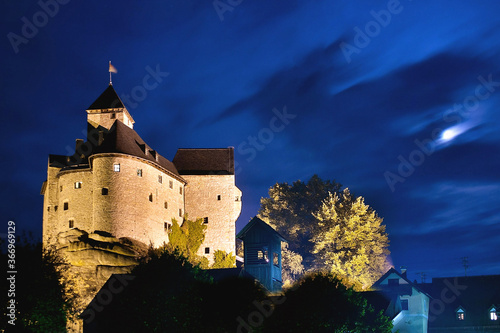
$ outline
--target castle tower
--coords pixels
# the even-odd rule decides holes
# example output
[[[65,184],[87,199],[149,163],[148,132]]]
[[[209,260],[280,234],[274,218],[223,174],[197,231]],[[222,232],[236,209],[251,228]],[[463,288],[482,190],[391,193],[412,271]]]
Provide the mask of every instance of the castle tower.
[[[235,223],[241,213],[242,194],[235,184],[234,159],[234,148],[224,149],[179,149],[173,160],[180,174],[187,182],[185,197],[186,209],[190,219],[195,218],[202,218],[207,227],[205,234],[205,240],[198,251],[198,255],[207,257],[212,264],[213,260],[213,255],[216,250],[221,250],[235,255]]]
[[[168,234],[173,217],[181,223],[185,212],[184,189],[186,182],[179,174],[174,164],[159,154],[144,142],[133,129],[134,121],[114,90],[113,85],[109,86],[88,109],[87,142],[77,139],[74,156],[49,155],[47,180],[42,187],[44,198],[43,239],[46,245],[55,242],[58,234],[74,228],[90,233],[97,231],[108,233],[118,238],[125,237],[132,238],[148,245],[158,246],[168,241]]]
[[[124,105],[111,84],[109,84],[108,88],[102,93],[90,107],[86,110],[88,115],[87,118],[88,123],[95,127],[101,126],[109,130],[116,119],[120,121],[132,129],[135,122],[130,114]]]
[[[87,141],[77,139],[73,156],[49,155],[47,178],[40,193],[44,195],[43,240],[45,245],[55,244],[59,234],[76,228],[87,233],[101,232],[108,233],[117,238],[131,238],[147,245],[159,246],[167,241],[173,218],[182,224],[185,212],[192,219],[202,218],[207,225],[205,240],[198,253],[208,258],[212,263],[214,251],[221,250],[235,254],[235,223],[241,211],[241,192],[235,185],[234,148],[214,149],[179,149],[172,163],[144,142],[133,128],[134,121],[111,84],[104,91],[87,109]]]

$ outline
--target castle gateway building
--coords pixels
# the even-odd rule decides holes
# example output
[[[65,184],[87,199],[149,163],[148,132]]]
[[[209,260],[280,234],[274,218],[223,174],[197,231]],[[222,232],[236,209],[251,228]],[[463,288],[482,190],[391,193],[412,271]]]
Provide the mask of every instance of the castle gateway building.
[[[214,251],[219,250],[235,253],[235,222],[241,211],[241,192],[235,185],[233,148],[215,149],[179,149],[172,162],[165,158],[143,141],[133,128],[134,121],[111,84],[87,110],[87,141],[77,139],[74,156],[49,155],[47,177],[41,192],[44,196],[43,227],[43,245],[56,244],[59,235],[75,228],[90,233],[100,232],[108,233],[117,238],[131,238],[147,245],[159,246],[168,242],[169,232],[174,219],[181,225],[186,212],[190,219],[202,218],[207,227],[205,240],[198,253],[207,257],[212,263]]]

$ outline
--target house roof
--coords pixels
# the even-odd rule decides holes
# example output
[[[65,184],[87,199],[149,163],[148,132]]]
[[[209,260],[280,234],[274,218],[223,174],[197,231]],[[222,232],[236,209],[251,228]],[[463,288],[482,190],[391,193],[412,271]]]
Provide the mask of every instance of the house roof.
[[[221,174],[234,175],[234,148],[203,148],[205,149],[195,148],[192,149],[180,148],[174,157],[173,162],[181,175],[196,175]]]
[[[254,280],[256,279],[252,276],[252,275],[245,271],[243,267],[237,267],[235,268],[226,268],[214,269],[210,269],[206,271],[215,281],[219,281],[231,278],[248,278]]]
[[[88,140],[84,144],[85,146],[83,158],[76,153],[72,156],[49,155],[49,165],[64,168],[63,170],[87,167],[89,163],[88,158],[97,154],[108,153],[121,153],[141,158],[149,161],[167,170],[178,178],[183,180],[180,176],[174,164],[170,161],[159,154],[145,143],[139,135],[134,130],[127,126],[119,120],[115,121],[109,130],[102,127],[95,128],[90,124],[88,124]],[[102,134],[102,140],[98,139]]]
[[[419,288],[423,289],[433,297],[436,304],[431,304],[429,312],[429,327],[439,328],[442,327],[455,327],[464,329],[467,327],[496,327],[500,332],[500,320],[494,321],[490,320],[489,315],[489,311],[492,305],[500,307],[500,275],[490,275],[488,276],[454,277],[442,278],[433,278],[431,283],[427,283],[419,284]],[[465,320],[457,320],[456,315],[456,311],[461,307],[465,312]]]
[[[116,108],[124,108],[124,105],[116,92],[111,84],[110,84],[104,92],[91,104],[87,110],[105,109]]]
[[[243,240],[250,230],[255,229],[253,228],[258,228],[274,235],[279,238],[282,242],[287,242],[287,240],[282,236],[273,228],[258,217],[254,217],[237,235],[236,237]]]
[[[406,276],[406,274],[402,274],[393,267],[387,271],[381,278],[374,283],[372,287],[378,290],[382,290],[385,292],[394,292],[400,295],[404,295],[411,294],[411,288],[415,288],[419,292],[425,294],[430,298],[433,298],[416,284],[410,281]],[[394,286],[382,285],[382,282],[386,280],[391,274],[396,274],[399,278],[404,280],[408,284],[399,284],[398,286]]]
[[[95,153],[122,153],[142,158],[150,161],[166,169],[175,175],[180,176],[174,164],[170,161],[156,152],[156,151],[147,145],[135,131],[120,121],[116,120],[108,132],[104,137],[101,145],[96,147]]]

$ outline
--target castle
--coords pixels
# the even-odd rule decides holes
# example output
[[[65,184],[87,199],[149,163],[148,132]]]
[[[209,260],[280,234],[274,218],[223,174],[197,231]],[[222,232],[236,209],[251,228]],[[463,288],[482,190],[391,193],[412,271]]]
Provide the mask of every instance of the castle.
[[[111,84],[87,109],[87,141],[76,139],[75,154],[71,156],[49,155],[47,175],[47,180],[43,183],[41,193],[44,197],[43,210],[43,246],[54,246],[58,249],[65,248],[69,254],[78,249],[95,250],[95,246],[82,245],[82,235],[94,240],[118,244],[119,240],[126,239],[148,246],[152,245],[156,247],[168,242],[172,224],[175,219],[181,225],[186,212],[191,219],[201,218],[206,226],[205,239],[198,252],[212,263],[214,251],[219,250],[235,254],[235,222],[241,211],[241,192],[235,185],[234,162],[234,148],[212,149],[179,149],[171,162],[143,141],[133,128],[135,122]],[[105,267],[114,266],[101,259],[96,265]],[[69,261],[73,265],[82,264],[82,257]],[[110,252],[115,246],[106,246],[99,247]],[[101,280],[105,279],[117,270],[110,270]],[[123,266],[129,267],[132,262],[128,260]],[[129,254],[125,248],[119,254]]]

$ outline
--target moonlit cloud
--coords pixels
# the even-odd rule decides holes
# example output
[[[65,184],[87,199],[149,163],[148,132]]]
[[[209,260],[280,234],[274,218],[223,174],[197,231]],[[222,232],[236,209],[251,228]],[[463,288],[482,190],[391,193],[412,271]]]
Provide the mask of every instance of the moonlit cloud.
[[[474,127],[475,126],[470,123],[472,122],[465,122],[467,123],[462,123],[458,125],[450,127],[441,132],[440,138],[437,140],[437,144],[440,145],[444,145],[448,144],[459,136],[465,133]]]
[[[500,224],[500,217],[497,213],[497,210],[500,205],[500,183],[475,183],[453,182],[443,182],[431,186],[428,191],[414,191],[413,197],[419,200],[430,202],[437,206],[424,222],[422,220],[414,230],[406,229],[409,234],[414,233],[427,234],[438,231],[456,228],[465,228],[469,227],[480,228],[486,228]]]

